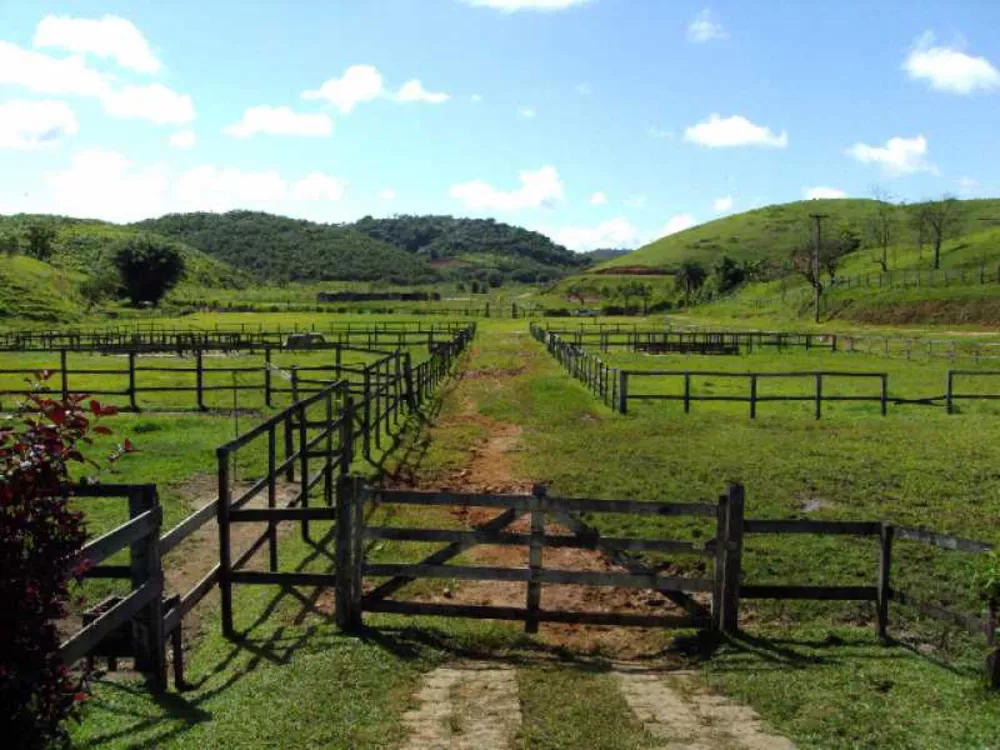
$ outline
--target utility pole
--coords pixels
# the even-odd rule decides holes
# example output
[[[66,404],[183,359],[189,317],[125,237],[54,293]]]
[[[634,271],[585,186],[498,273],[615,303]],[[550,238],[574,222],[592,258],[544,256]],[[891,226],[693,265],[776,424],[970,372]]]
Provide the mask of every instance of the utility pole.
[[[814,249],[813,260],[814,290],[814,320],[817,324],[820,320],[820,311],[821,291],[822,287],[820,279],[820,256],[822,221],[830,216],[829,215],[819,214],[810,214],[809,217],[813,220],[814,226]]]

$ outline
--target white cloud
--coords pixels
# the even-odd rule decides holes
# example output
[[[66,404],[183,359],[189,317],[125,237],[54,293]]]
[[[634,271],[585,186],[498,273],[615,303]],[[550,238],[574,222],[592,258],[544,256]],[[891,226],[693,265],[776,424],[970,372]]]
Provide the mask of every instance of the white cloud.
[[[446,101],[450,98],[448,94],[443,92],[433,92],[426,90],[418,79],[414,79],[405,83],[400,89],[397,95],[397,99],[402,102],[413,102],[442,103]]]
[[[520,176],[520,188],[510,191],[502,191],[481,180],[477,180],[453,185],[449,192],[450,196],[459,201],[468,209],[484,211],[511,211],[528,208],[550,207],[564,198],[564,187],[556,169],[551,166],[544,166],[535,171],[521,171]]]
[[[181,150],[187,150],[193,147],[196,142],[196,136],[193,130],[189,129],[184,129],[175,133],[168,138],[168,144],[172,147]]]
[[[689,25],[687,31],[687,37],[690,42],[697,43],[702,43],[714,40],[719,40],[727,38],[728,34],[724,28],[715,18],[711,10],[706,8],[701,11]]]
[[[110,87],[110,78],[86,66],[82,58],[76,57],[57,59],[44,54],[24,49],[12,43],[0,41],[0,83],[19,86],[37,94],[55,96],[77,96],[94,97],[103,95]]]
[[[579,94],[584,96],[592,94],[592,90],[590,84],[583,82],[576,85],[575,90]]]
[[[780,135],[774,134],[769,128],[757,125],[742,116],[736,115],[726,118],[714,113],[705,121],[685,129],[684,140],[711,148],[748,146],[783,148],[788,144],[787,131],[782,131]]]
[[[821,186],[808,187],[803,189],[803,194],[806,200],[823,199],[840,199],[848,197],[846,192],[836,188]]]
[[[601,248],[612,248],[632,247],[638,243],[638,233],[635,227],[625,218],[619,217],[602,222],[594,227],[565,226],[546,232],[555,242],[577,252],[584,252]]]
[[[694,217],[689,214],[681,214],[671,217],[660,231],[657,237],[662,237],[677,233],[695,226],[697,223]]]
[[[165,162],[143,165],[137,164],[114,150],[91,148],[76,153],[65,168],[41,174],[42,189],[28,194],[12,192],[0,198],[5,211],[46,212],[124,222],[175,212],[199,210],[216,211],[250,208],[323,221],[343,220],[348,217],[338,214],[348,183],[317,171],[291,183],[275,170],[256,172],[205,164],[180,172]]]
[[[25,150],[49,147],[65,137],[75,135],[79,129],[76,118],[72,110],[66,102],[54,100],[32,101],[13,100],[0,104],[0,150],[7,149]]]
[[[713,201],[713,210],[717,213],[723,213],[731,210],[734,202],[732,196],[726,196],[724,197],[718,198]]]
[[[107,113],[117,118],[145,120],[157,124],[183,124],[195,120],[195,111],[190,96],[179,94],[159,83],[155,83],[144,86],[127,85],[120,89],[106,92],[102,97],[102,102]]]
[[[123,222],[138,220],[159,212],[165,204],[169,182],[169,169],[161,164],[140,168],[132,164],[123,155],[111,150],[95,148],[81,151],[74,155],[69,168],[43,174],[42,180],[49,194],[38,197],[46,212]]]
[[[332,78],[323,83],[318,90],[310,90],[303,92],[302,97],[307,100],[323,100],[338,108],[343,115],[351,112],[357,104],[375,99],[383,93],[383,80],[376,68],[370,65],[353,65],[346,69],[341,78]]]
[[[1000,72],[986,57],[975,57],[959,50],[941,46],[934,46],[934,36],[932,32],[927,32],[917,40],[902,66],[911,79],[928,81],[932,89],[958,94],[971,94],[977,91],[987,91],[1000,88]]]
[[[179,94],[159,83],[141,86],[133,85],[118,86],[115,78],[88,67],[80,56],[58,59],[45,54],[23,49],[11,43],[0,41],[0,84],[14,85],[40,95],[57,96],[74,96],[98,99],[108,114],[116,118],[145,120],[158,124],[180,124],[192,121],[196,116],[190,96]]]
[[[884,146],[874,146],[858,143],[847,149],[847,154],[863,164],[878,164],[888,176],[897,176],[919,172],[927,172],[936,173],[936,169],[926,158],[928,148],[926,139],[922,134],[912,138],[894,137],[889,139]]]
[[[535,118],[537,113],[533,107],[523,106],[518,108],[518,114],[522,117],[528,119]]]
[[[647,129],[648,135],[653,138],[664,139],[672,139],[676,136],[672,131],[652,126]]]
[[[606,204],[607,200],[606,193],[599,191],[594,193],[590,196],[589,203],[592,205],[602,205]]]
[[[393,201],[396,197],[396,193],[393,189],[389,188],[383,188],[379,194],[379,198],[384,201]]]
[[[245,138],[257,134],[312,136],[324,136],[332,133],[332,121],[328,115],[321,113],[314,114],[298,113],[285,106],[277,107],[262,105],[247,108],[239,122],[223,128],[223,133],[240,138]]]
[[[156,73],[163,67],[150,48],[144,36],[132,22],[118,16],[106,15],[97,20],[47,15],[39,24],[35,33],[33,43],[35,47],[53,47],[79,54],[91,54],[103,59],[113,59],[119,66],[143,73]]]
[[[522,10],[539,11],[558,11],[585,4],[590,0],[462,0],[465,4],[475,7],[484,7],[496,9],[508,12],[513,12]]]
[[[348,185],[346,181],[318,172],[314,172],[293,184],[291,188],[291,199],[299,201],[337,201],[344,197]]]

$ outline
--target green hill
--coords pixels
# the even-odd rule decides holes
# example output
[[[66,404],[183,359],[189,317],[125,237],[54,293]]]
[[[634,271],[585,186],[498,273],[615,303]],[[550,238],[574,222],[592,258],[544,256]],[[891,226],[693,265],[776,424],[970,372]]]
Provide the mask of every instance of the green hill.
[[[774,205],[718,219],[659,239],[629,254],[606,262],[592,269],[598,272],[607,269],[648,268],[674,269],[684,260],[695,260],[709,267],[723,254],[738,260],[761,260],[777,271],[796,245],[810,241],[809,214],[816,213],[829,215],[827,226],[832,228],[841,223],[851,224],[863,235],[868,218],[875,209],[875,201],[868,199],[823,199]],[[979,231],[989,223],[982,219],[1000,221],[1000,199],[958,201],[956,207],[956,235],[960,236]],[[900,208],[901,216],[908,217],[923,204],[911,204]],[[899,234],[909,234],[904,226]]]
[[[6,318],[35,321],[57,321],[74,319],[82,313],[82,302],[77,291],[82,275],[72,272],[62,271],[49,264],[20,255],[0,256],[0,320]]]
[[[321,224],[259,212],[233,211],[224,214],[201,212],[168,215],[139,222],[133,226],[178,239],[225,263],[254,275],[258,280],[268,282],[342,280],[386,280],[395,283],[419,283],[432,281],[438,276],[428,263],[396,247],[368,236],[347,226]]]
[[[461,277],[480,277],[495,272],[511,280],[530,283],[560,277],[589,263],[588,259],[557,244],[542,234],[491,219],[471,219],[437,215],[400,215],[384,219],[365,217],[351,226],[371,237],[392,244],[426,260],[446,274]]]

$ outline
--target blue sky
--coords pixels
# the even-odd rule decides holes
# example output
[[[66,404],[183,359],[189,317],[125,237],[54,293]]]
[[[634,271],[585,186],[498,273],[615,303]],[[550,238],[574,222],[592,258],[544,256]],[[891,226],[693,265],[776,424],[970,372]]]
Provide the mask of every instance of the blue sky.
[[[821,195],[869,196],[876,185],[903,201],[953,194],[970,197],[1000,194],[1000,71],[1000,2],[685,2],[681,0],[338,0],[280,3],[262,1],[0,2],[0,212],[37,211],[128,221],[178,210],[251,208],[337,223],[362,216],[428,212],[491,217],[543,231],[575,249],[642,244],[662,234],[755,206]]]

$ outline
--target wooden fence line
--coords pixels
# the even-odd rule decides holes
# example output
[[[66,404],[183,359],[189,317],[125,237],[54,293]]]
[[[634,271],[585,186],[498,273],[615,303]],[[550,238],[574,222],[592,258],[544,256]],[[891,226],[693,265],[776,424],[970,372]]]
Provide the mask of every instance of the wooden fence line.
[[[175,684],[184,686],[180,628],[184,617],[218,585],[222,593],[223,612],[231,615],[231,584],[259,582],[272,573],[284,584],[320,574],[278,573],[277,522],[292,520],[301,522],[303,536],[308,538],[310,520],[334,520],[338,512],[334,505],[337,476],[346,476],[359,446],[368,458],[372,442],[378,443],[403,413],[414,412],[443,378],[474,335],[474,325],[457,330],[451,339],[438,342],[430,359],[413,369],[408,355],[383,357],[363,370],[369,374],[369,389],[359,392],[346,381],[314,381],[318,390],[308,393],[305,383],[296,389],[296,402],[217,449],[220,495],[160,535],[162,518],[154,485],[97,485],[66,488],[74,497],[123,497],[129,500],[130,520],[87,544],[80,559],[92,563],[85,577],[132,580],[133,592],[63,644],[62,655],[68,665],[93,652],[103,640],[131,621],[137,669],[151,673],[155,689],[166,688],[166,639],[173,644]],[[220,561],[188,591],[164,601],[162,558],[213,518],[219,520]],[[263,437],[267,440],[267,475],[233,497],[230,469],[240,451]],[[263,533],[233,558],[230,548],[229,525],[233,522],[264,522]],[[267,546],[269,573],[257,574],[241,569],[263,547]],[[111,554],[128,546],[133,551],[129,566],[98,564]],[[277,487],[280,480],[297,483],[297,494],[279,505]],[[371,421],[358,420],[358,403],[380,403],[369,412]],[[264,508],[245,507],[261,495],[267,500]],[[311,506],[310,498],[319,495],[324,504]],[[318,579],[329,583],[329,575]]]
[[[604,403],[621,414],[628,414],[629,401],[683,401],[684,412],[689,413],[694,402],[731,402],[748,404],[750,419],[757,418],[759,404],[769,402],[800,402],[813,404],[815,419],[821,418],[823,403],[851,402],[879,404],[881,416],[888,415],[888,405],[944,405],[948,414],[955,413],[954,403],[960,400],[1000,400],[1000,394],[957,392],[955,382],[958,377],[1000,378],[1000,371],[986,370],[947,370],[944,393],[910,398],[889,396],[889,375],[883,372],[832,371],[741,372],[720,370],[629,370],[610,366],[597,355],[578,344],[568,342],[554,331],[532,324],[531,333],[570,374],[581,382]],[[747,379],[747,394],[698,394],[693,391],[694,379],[699,377]],[[813,395],[761,395],[759,388],[760,380],[779,379],[805,379],[813,384]],[[823,388],[833,378],[859,379],[866,378],[878,381],[878,390],[868,395],[832,395]],[[652,377],[679,378],[683,380],[682,393],[636,393],[633,389],[635,379]],[[575,332],[576,341],[584,337]]]

